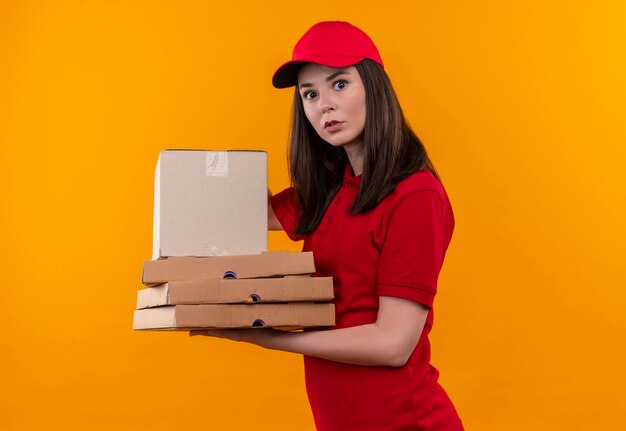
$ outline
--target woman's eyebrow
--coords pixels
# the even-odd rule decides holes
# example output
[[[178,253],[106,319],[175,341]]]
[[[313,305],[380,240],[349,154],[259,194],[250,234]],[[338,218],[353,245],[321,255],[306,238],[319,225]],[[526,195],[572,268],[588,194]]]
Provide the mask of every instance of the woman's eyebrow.
[[[350,74],[348,71],[344,70],[340,70],[330,75],[325,79],[327,82],[332,80],[341,75],[346,74]],[[313,85],[309,83],[302,83],[298,85],[298,89],[313,87]]]
[[[349,74],[349,72],[345,70],[341,70],[337,72],[330,75],[326,78],[326,81],[330,81],[337,77],[343,74]]]

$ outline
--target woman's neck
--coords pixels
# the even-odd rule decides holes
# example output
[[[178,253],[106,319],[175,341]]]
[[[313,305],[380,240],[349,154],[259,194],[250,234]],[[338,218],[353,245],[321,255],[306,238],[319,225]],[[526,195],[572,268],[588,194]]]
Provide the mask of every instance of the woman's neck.
[[[355,142],[343,146],[355,176],[361,175],[363,171],[364,147],[363,142]]]

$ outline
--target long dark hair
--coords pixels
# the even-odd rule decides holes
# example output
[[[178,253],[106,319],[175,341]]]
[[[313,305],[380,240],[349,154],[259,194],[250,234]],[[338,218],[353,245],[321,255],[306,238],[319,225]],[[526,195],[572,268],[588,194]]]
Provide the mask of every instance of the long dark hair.
[[[365,88],[366,100],[366,119],[363,133],[364,149],[364,162],[361,185],[350,210],[354,214],[363,213],[373,208],[395,189],[396,185],[411,174],[426,168],[440,179],[422,143],[407,123],[392,85],[385,71],[378,63],[366,59],[355,65]],[[302,235],[313,232],[317,227],[334,196],[342,184],[344,172],[348,159],[344,149],[330,145],[320,138],[306,117],[300,95],[296,86],[293,103],[289,155],[290,178],[295,190],[300,216],[295,232]]]

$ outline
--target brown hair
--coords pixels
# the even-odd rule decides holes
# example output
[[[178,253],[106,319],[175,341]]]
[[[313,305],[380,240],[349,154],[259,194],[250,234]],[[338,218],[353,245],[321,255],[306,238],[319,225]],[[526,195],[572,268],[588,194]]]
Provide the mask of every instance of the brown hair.
[[[366,100],[366,121],[363,133],[364,149],[364,162],[361,185],[351,208],[353,214],[363,213],[373,208],[395,189],[396,185],[411,174],[427,168],[439,179],[423,145],[407,123],[392,85],[384,69],[375,62],[367,59],[355,65],[365,88]],[[299,92],[296,85],[293,101],[289,156],[290,175],[300,211],[300,217],[295,234],[308,234],[316,229],[334,196],[342,184],[344,172],[348,159],[344,149],[331,146],[320,138],[306,117]]]

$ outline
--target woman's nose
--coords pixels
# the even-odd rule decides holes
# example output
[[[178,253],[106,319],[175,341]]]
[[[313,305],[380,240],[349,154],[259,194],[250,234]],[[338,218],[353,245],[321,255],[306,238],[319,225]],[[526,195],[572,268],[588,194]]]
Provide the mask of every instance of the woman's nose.
[[[321,108],[322,113],[326,113],[330,111],[332,111],[336,109],[335,103],[329,95],[320,95],[319,98],[320,110]]]

